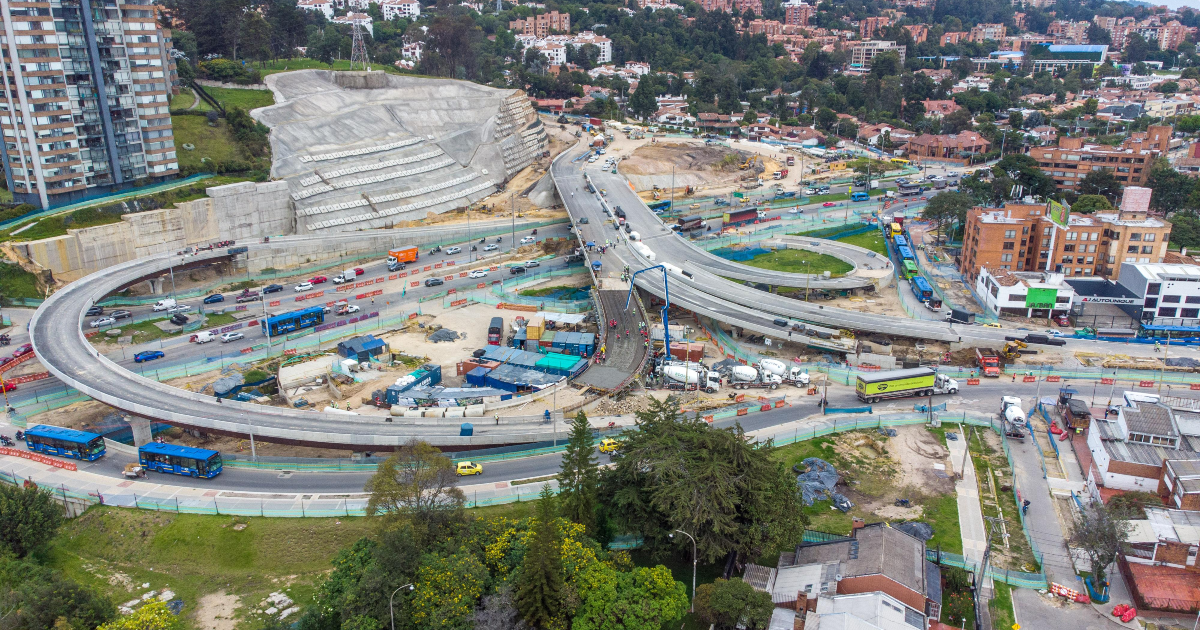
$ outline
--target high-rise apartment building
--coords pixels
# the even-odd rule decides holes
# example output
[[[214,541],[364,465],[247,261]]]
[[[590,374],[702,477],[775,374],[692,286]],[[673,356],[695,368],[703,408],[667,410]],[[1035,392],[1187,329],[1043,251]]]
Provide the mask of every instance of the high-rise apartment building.
[[[48,208],[107,190],[119,189],[178,174],[178,167],[167,98],[172,91],[172,62],[168,52],[170,35],[156,24],[156,6],[115,0],[51,0],[47,2],[0,2],[3,22],[2,42],[4,91],[0,104],[0,125],[4,141],[0,145],[6,180],[16,200]]]
[[[1084,138],[1059,137],[1057,146],[1033,148],[1028,155],[1037,160],[1041,170],[1052,177],[1060,190],[1075,190],[1081,180],[1091,171],[1110,170],[1122,186],[1139,186],[1145,184],[1154,160],[1169,149],[1172,127],[1165,125],[1150,125],[1147,132],[1135,132],[1117,147],[1086,143]]]

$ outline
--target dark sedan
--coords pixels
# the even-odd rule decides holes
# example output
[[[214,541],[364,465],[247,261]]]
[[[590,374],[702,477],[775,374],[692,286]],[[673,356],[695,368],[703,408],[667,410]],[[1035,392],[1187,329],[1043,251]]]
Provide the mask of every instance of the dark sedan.
[[[144,351],[136,354],[134,358],[136,364],[162,358],[166,355],[163,351],[159,350],[160,351]]]
[[[282,291],[284,287],[278,284],[272,284],[263,288],[262,293],[267,294]]]
[[[204,298],[203,303],[208,304],[224,302],[224,296],[220,294],[213,294]]]

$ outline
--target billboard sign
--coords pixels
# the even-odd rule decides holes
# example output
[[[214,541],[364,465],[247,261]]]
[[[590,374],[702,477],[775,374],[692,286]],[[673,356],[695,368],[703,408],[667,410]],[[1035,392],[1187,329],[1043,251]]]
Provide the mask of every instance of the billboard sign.
[[[1056,303],[1057,289],[1035,288],[1031,287],[1027,292],[1025,304],[1026,308],[1039,309],[1053,309]]]
[[[1057,201],[1051,201],[1048,208],[1049,217],[1053,222],[1063,227],[1068,227],[1069,209]]]

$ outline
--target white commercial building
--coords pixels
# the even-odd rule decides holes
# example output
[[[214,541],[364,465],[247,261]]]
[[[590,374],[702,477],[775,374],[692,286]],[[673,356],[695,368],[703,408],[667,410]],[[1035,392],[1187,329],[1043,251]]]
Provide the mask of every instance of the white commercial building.
[[[364,13],[349,12],[347,15],[335,17],[330,21],[334,24],[349,26],[356,23],[373,36],[373,23],[371,17]]]
[[[1200,266],[1185,264],[1153,263],[1123,263],[1117,284],[1133,295],[1136,305],[1141,304],[1141,320],[1143,324],[1190,327],[1200,327]]]
[[[325,15],[326,19],[331,19],[334,14],[334,6],[332,0],[299,0],[297,6],[301,9],[309,11],[318,11]]]
[[[986,308],[997,316],[1005,315],[1042,318],[1069,313],[1075,290],[1064,282],[1064,274],[1051,272],[1031,271],[992,270],[985,267],[980,269],[975,288],[977,293],[984,300]]]

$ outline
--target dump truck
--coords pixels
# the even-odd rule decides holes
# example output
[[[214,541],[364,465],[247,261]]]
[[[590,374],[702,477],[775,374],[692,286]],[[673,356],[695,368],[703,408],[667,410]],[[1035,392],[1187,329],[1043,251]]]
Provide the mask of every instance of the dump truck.
[[[984,376],[989,377],[1000,377],[1000,357],[993,350],[984,348],[976,348],[977,365],[980,369],[980,373]]]
[[[693,363],[688,366],[677,364],[660,366],[658,372],[663,378],[665,385],[670,389],[694,390],[698,388],[710,393],[718,392],[721,386],[721,376],[716,372],[708,370],[697,364]]]
[[[856,385],[856,396],[864,402],[874,403],[884,399],[959,393],[959,385],[957,381],[928,367],[884,371],[858,375]]]
[[[765,370],[761,371],[750,366],[734,366],[729,372],[728,376],[731,387],[735,389],[762,388],[776,389],[783,381],[781,377]]]
[[[786,157],[786,162],[787,166],[794,166],[795,162],[795,156],[790,155]]]

